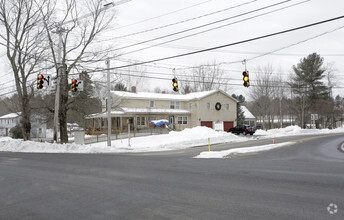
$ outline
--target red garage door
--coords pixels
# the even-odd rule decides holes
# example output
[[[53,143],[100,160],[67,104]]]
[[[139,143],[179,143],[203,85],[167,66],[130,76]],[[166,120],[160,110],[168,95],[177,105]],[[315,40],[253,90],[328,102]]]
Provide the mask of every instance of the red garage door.
[[[201,126],[210,127],[208,128],[213,128],[213,122],[211,121],[201,121]]]
[[[224,124],[224,131],[228,132],[229,129],[233,127],[234,127],[234,122],[229,121],[225,121]]]

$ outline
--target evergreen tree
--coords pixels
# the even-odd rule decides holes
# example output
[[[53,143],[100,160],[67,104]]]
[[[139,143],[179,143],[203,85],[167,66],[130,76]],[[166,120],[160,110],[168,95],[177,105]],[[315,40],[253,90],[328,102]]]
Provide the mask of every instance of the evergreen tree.
[[[127,91],[127,89],[123,83],[116,83],[114,87],[113,86],[113,90],[118,91]]]
[[[234,94],[232,94],[232,97],[238,100],[239,102],[237,104],[237,124],[240,125],[238,124],[243,124],[245,120],[244,112],[241,107],[241,103],[244,103],[245,101],[245,97],[241,95],[238,96]]]
[[[289,86],[291,86],[293,93],[297,96],[296,101],[299,107],[299,111],[301,119],[301,125],[305,127],[305,119],[307,111],[312,107],[314,108],[317,100],[328,97],[329,93],[329,89],[321,80],[325,77],[325,73],[326,69],[322,67],[324,59],[317,54],[313,53],[304,58],[302,58],[298,64],[293,66],[294,75],[292,77]]]
[[[76,123],[80,125],[82,127],[84,124],[84,117],[89,114],[96,113],[101,111],[101,101],[96,97],[95,92],[95,87],[88,73],[83,72],[80,76],[80,80],[84,80],[83,81],[84,86],[83,91],[79,91],[73,94],[73,98],[70,100],[72,100],[69,105],[68,112],[68,122],[71,123]]]

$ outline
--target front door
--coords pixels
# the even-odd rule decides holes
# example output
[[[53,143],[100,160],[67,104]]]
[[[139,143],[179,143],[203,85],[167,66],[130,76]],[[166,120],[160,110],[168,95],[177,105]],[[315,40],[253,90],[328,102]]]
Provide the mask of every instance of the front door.
[[[175,120],[174,116],[170,116],[169,121],[173,129],[174,129],[174,124]]]

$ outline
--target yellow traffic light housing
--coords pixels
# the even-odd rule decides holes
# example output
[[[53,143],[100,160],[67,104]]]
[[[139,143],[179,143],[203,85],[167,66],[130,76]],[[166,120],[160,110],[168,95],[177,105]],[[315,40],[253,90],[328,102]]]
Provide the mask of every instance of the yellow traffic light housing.
[[[179,91],[178,86],[178,82],[176,77],[175,76],[172,80],[173,84],[173,91],[178,92]]]
[[[242,84],[246,87],[249,87],[250,86],[249,79],[249,72],[248,71],[244,71],[243,74],[243,79],[244,83]]]

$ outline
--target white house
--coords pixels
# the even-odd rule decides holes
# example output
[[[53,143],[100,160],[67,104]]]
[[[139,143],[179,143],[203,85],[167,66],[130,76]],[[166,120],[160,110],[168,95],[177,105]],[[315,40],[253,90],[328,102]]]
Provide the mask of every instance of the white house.
[[[244,124],[251,125],[249,126],[254,126],[254,127],[256,126],[256,122],[257,120],[255,116],[248,110],[246,106],[241,106],[242,109],[244,114],[245,119]]]
[[[205,126],[213,128],[217,130],[227,130],[236,125],[236,110],[237,100],[232,97],[223,91],[219,90],[215,90],[202,92],[197,92],[184,95],[180,94],[149,93],[141,92],[137,92],[134,88],[132,92],[115,91],[111,91],[112,103],[111,115],[112,125],[112,130],[114,133],[124,131],[127,125],[126,121],[129,120],[133,122],[131,128],[140,129],[150,128],[150,121],[155,120],[165,119],[169,121],[173,129],[177,130],[181,130],[198,126]],[[107,123],[106,98],[103,102],[104,109],[101,113],[86,116],[87,121],[86,126],[100,132],[105,131],[107,127]]]
[[[9,133],[10,129],[18,125],[20,125],[21,115],[20,117],[21,113],[19,112],[17,113],[11,113],[0,117],[0,136],[7,136],[11,135]],[[34,113],[31,117],[31,128],[30,137],[35,138],[42,138],[46,137],[47,124],[46,123],[46,118],[42,116],[35,114]]]
[[[15,126],[20,124],[20,113],[9,113],[11,114],[4,115],[0,117],[0,136],[9,136],[9,132],[11,128],[15,127]]]

